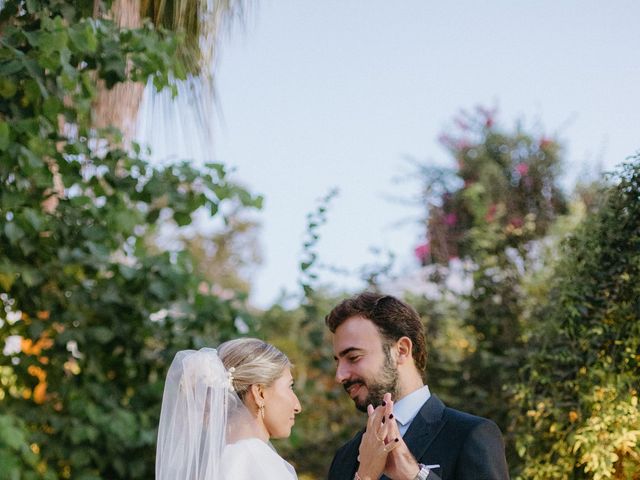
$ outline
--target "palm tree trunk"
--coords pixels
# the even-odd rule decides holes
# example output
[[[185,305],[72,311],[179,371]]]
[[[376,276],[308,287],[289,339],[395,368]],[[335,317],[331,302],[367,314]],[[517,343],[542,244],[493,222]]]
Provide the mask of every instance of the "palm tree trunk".
[[[98,92],[94,103],[93,120],[95,128],[101,128],[112,126],[120,130],[123,134],[124,145],[128,145],[134,137],[137,116],[144,89],[144,84],[130,81],[116,84],[112,89],[107,89],[104,81],[98,80]],[[125,28],[136,28],[141,27],[140,0],[114,0],[111,9],[105,16],[112,19],[119,26]],[[100,15],[98,7],[98,0],[94,4],[94,14]]]

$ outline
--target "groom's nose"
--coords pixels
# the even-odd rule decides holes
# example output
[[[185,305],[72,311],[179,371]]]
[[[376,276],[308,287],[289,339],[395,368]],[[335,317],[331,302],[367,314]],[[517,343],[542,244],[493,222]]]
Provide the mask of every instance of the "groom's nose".
[[[337,383],[341,384],[349,378],[350,374],[349,370],[344,364],[344,363],[339,361],[336,366],[336,371],[335,378],[337,382]]]

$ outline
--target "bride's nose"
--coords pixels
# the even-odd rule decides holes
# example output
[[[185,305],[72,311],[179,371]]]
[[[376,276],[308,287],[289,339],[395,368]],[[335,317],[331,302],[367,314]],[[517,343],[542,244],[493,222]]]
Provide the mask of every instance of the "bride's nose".
[[[294,409],[295,414],[299,414],[302,410],[302,408],[298,398],[296,394]]]

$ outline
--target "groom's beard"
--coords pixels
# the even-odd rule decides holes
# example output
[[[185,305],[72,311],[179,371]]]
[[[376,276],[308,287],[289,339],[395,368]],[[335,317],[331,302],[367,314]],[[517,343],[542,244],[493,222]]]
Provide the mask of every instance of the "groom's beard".
[[[397,368],[392,359],[389,348],[384,347],[385,361],[379,372],[376,374],[375,379],[366,380],[362,379],[356,379],[348,381],[343,384],[344,389],[348,392],[349,387],[359,383],[364,385],[367,389],[368,393],[364,400],[354,399],[354,402],[357,409],[363,412],[367,412],[367,406],[370,404],[376,407],[381,404],[385,393],[391,393],[393,399],[397,398],[399,378]]]

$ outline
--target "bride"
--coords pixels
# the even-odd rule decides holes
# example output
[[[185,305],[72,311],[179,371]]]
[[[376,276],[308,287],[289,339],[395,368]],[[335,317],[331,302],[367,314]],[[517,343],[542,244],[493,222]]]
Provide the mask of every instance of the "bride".
[[[178,351],[170,367],[164,390],[156,454],[156,480],[246,480],[258,478],[268,480],[298,480],[294,468],[277,454],[269,442],[269,438],[285,438],[289,436],[297,414],[302,410],[299,401],[294,392],[291,365],[286,355],[273,346],[257,339],[245,338],[222,343],[217,349],[204,348],[199,350]]]

